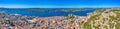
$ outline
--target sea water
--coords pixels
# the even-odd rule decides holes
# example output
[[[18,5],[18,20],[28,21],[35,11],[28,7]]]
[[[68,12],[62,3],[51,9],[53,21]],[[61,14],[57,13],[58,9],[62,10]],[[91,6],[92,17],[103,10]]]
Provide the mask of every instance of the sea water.
[[[90,9],[77,12],[27,12],[23,10],[28,10],[35,9],[37,8],[30,8],[32,9],[28,8],[19,9],[13,8],[1,8],[2,11],[5,11],[5,13],[10,14],[19,14],[25,16],[34,16],[43,17],[56,16],[67,16],[69,14],[73,14],[79,16],[87,16],[89,12],[90,13],[96,10],[94,9]],[[62,8],[56,8],[58,9],[54,8],[49,8],[52,10],[58,10]],[[63,8],[61,9],[65,9],[67,8]],[[68,9],[69,9],[69,8],[68,7]]]

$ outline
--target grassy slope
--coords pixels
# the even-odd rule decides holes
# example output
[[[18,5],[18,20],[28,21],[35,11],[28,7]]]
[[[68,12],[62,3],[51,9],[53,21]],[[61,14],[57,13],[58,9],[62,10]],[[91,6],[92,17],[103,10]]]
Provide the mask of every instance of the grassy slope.
[[[119,12],[120,12],[120,10],[110,10],[111,12],[114,12],[117,16],[116,17],[111,16],[109,17],[110,19],[107,18],[103,18],[102,21],[99,22],[105,23],[106,21],[108,21],[107,23],[109,23],[110,26],[110,28],[113,28],[114,27],[114,23],[111,23],[111,21],[115,21],[117,23],[115,24],[116,29],[120,29],[120,25],[119,24],[120,24],[120,13]],[[93,29],[91,28],[91,21],[93,21],[94,23],[93,25],[95,29],[101,29],[99,28],[100,27],[100,23],[97,22],[94,22],[94,21],[96,21],[96,20],[100,20],[100,18],[102,18],[102,17],[100,17],[101,16],[101,13],[98,13],[98,14],[92,16],[88,20],[87,22],[85,22],[85,24],[84,24],[84,29]],[[104,25],[104,29],[108,29],[106,25]],[[94,25],[95,23],[98,23],[97,25]],[[103,13],[103,12],[102,12]],[[102,21],[103,21],[103,22]]]

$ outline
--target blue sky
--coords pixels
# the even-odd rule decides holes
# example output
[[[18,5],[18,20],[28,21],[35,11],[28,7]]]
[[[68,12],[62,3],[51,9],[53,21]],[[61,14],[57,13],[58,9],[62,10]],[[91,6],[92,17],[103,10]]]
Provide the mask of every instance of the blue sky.
[[[78,8],[91,7],[120,7],[120,1],[119,3],[120,0],[0,0],[0,7],[14,8]]]

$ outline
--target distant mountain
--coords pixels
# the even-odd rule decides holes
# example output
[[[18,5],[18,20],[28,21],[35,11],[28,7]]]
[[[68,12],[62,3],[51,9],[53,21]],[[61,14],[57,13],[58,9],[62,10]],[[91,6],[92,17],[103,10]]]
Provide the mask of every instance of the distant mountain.
[[[12,10],[20,10],[28,12],[78,12],[83,10],[87,10],[92,9],[94,8],[0,8],[0,9],[5,10],[9,10],[7,11]]]

